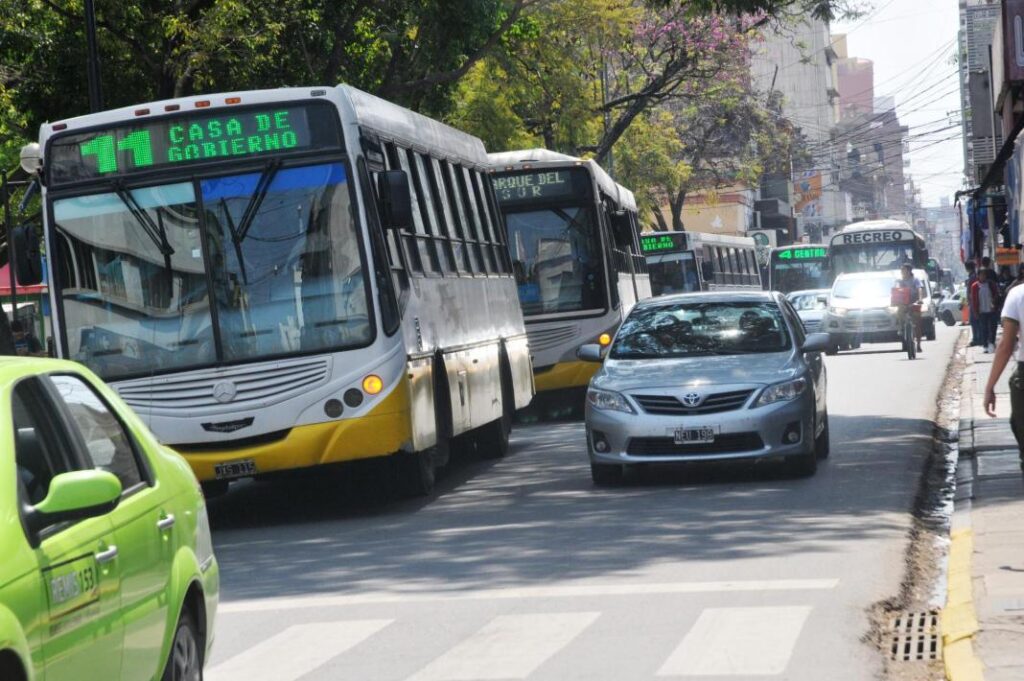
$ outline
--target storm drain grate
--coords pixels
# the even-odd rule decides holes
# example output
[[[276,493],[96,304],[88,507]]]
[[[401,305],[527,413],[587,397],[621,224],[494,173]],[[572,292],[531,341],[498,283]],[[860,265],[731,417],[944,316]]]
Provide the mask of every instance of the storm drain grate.
[[[935,660],[940,658],[940,642],[939,617],[936,611],[901,613],[891,620],[891,659],[904,662]]]

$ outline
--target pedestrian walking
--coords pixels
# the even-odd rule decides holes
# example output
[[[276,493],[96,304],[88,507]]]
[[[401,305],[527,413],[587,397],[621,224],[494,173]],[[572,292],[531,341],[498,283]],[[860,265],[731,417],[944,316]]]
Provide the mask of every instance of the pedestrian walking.
[[[980,336],[979,321],[976,309],[974,305],[972,293],[972,288],[977,279],[976,264],[972,259],[965,262],[965,268],[968,275],[965,281],[965,288],[968,305],[968,317],[972,332],[971,346],[975,346],[980,345]]]
[[[1024,347],[1020,347],[1019,340],[1021,323],[1024,318],[1024,286],[1014,286],[1009,292],[1003,306],[1002,315],[1002,324],[1003,334],[994,356],[984,395],[984,409],[990,417],[996,418],[996,407],[995,386],[1009,362],[1014,359],[1014,368],[1009,380],[1010,412],[1010,425],[1018,446],[1021,468],[1024,474]]]
[[[993,353],[995,349],[999,295],[997,283],[991,279],[991,271],[987,269],[980,269],[977,274],[977,279],[972,286],[970,296],[973,306],[977,313],[979,321],[980,343],[984,348],[984,353]]]

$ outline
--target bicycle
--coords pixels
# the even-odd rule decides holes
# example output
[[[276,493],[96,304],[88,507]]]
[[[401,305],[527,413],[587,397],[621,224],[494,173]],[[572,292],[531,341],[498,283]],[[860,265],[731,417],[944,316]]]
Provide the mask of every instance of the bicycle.
[[[915,313],[920,314],[920,303],[908,306],[901,306],[903,309],[900,331],[900,339],[902,344],[902,348],[907,354],[909,360],[916,359],[917,348],[916,331],[916,317]]]

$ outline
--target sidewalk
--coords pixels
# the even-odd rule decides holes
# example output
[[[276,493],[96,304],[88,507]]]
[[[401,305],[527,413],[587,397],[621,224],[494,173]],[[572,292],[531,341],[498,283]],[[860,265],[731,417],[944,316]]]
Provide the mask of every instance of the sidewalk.
[[[962,387],[959,462],[950,554],[948,603],[943,613],[944,654],[948,678],[954,681],[1024,681],[1024,484],[1016,442],[1011,432],[1008,419],[1010,409],[1007,383],[1012,363],[997,386],[997,419],[992,419],[984,413],[983,394],[993,355],[983,353],[980,348],[969,348]]]

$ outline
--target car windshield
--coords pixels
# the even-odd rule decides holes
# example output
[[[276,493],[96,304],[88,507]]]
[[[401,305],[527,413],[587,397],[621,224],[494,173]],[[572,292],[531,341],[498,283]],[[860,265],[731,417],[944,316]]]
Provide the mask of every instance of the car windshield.
[[[603,266],[599,237],[589,210],[578,206],[565,206],[533,211],[507,213],[506,217],[511,254],[515,264],[520,302],[525,316],[548,313],[600,309],[605,307]]]
[[[889,298],[893,287],[896,282],[896,277],[889,275],[876,277],[862,278],[839,278],[832,289],[832,297],[840,299],[854,299]]]
[[[789,298],[790,302],[797,311],[805,311],[822,310],[826,308],[827,304],[827,293],[807,293],[793,296]]]
[[[637,307],[621,326],[610,353],[611,359],[633,359],[679,357],[709,354],[739,354],[780,352],[791,348],[790,334],[778,305],[768,302],[707,302],[703,303],[680,303]]]
[[[332,163],[270,172],[243,174],[63,199],[54,202],[59,270],[56,278],[65,321],[69,357],[82,362],[107,379],[242,360],[364,345],[372,339],[358,235],[350,206],[345,165]]]

